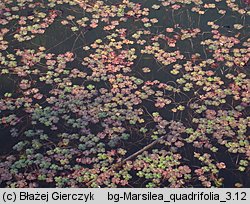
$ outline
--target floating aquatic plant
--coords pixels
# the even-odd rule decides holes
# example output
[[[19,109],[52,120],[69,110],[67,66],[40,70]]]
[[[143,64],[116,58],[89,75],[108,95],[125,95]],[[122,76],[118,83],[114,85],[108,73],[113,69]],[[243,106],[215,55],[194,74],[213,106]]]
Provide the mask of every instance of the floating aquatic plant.
[[[248,132],[250,124],[249,109],[250,100],[249,83],[249,52],[250,46],[249,27],[244,19],[249,18],[249,1],[218,0],[214,1],[186,0],[159,1],[119,0],[115,2],[90,0],[80,1],[57,0],[37,2],[32,0],[16,1],[9,0],[0,3],[0,86],[0,138],[1,142],[0,185],[4,187],[22,188],[27,187],[189,187],[248,187],[250,153]]]

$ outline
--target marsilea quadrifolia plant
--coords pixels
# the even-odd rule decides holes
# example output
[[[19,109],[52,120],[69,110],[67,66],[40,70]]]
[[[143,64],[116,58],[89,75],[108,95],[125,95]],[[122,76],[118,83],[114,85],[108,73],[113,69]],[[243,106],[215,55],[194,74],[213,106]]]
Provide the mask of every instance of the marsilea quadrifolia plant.
[[[249,67],[250,50],[249,19],[250,11],[249,0],[112,0],[107,1],[89,0],[50,0],[46,1],[26,0],[1,0],[0,7],[0,137],[1,142],[0,183],[2,187],[150,187],[249,187],[249,162],[250,158],[249,133],[250,119],[249,114],[250,92]]]

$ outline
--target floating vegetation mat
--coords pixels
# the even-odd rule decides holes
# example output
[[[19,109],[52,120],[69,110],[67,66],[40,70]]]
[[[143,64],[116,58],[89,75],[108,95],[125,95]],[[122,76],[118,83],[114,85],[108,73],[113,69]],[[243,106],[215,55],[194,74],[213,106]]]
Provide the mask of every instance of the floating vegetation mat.
[[[249,134],[250,118],[249,114],[250,92],[249,64],[250,52],[250,0],[54,0],[1,0],[0,5],[0,181],[1,187],[21,188],[26,187],[211,187],[250,187],[250,170],[249,165],[250,155]]]

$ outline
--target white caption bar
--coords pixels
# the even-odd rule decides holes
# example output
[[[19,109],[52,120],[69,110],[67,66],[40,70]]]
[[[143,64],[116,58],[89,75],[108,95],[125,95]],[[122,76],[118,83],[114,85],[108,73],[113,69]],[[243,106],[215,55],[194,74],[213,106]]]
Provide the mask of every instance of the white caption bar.
[[[6,203],[7,204],[11,203],[24,204],[52,204],[56,203],[65,204],[81,204],[85,203],[92,204],[114,204],[116,203],[123,204],[127,203],[132,204],[144,203],[157,204],[174,203],[172,204],[187,203],[198,204],[213,203],[222,204],[220,203],[231,204],[238,203],[239,204],[245,204],[249,203],[250,190],[249,188],[237,189],[227,188],[229,189],[220,189],[214,188],[210,189],[196,188],[195,189],[189,188],[175,189],[169,188],[147,189],[136,188],[132,189],[107,189],[109,188],[101,189],[92,189],[70,188],[66,189],[44,188],[42,189],[0,189],[0,204]]]

